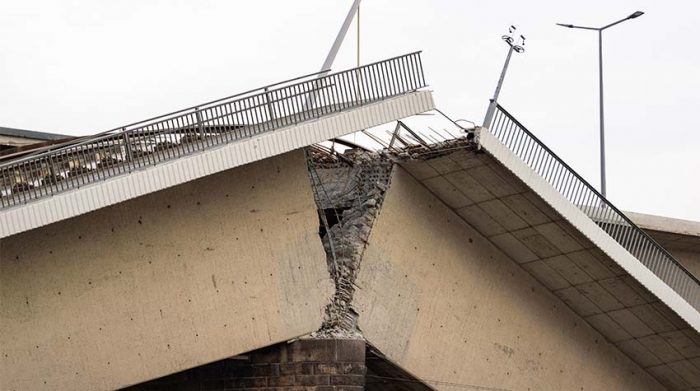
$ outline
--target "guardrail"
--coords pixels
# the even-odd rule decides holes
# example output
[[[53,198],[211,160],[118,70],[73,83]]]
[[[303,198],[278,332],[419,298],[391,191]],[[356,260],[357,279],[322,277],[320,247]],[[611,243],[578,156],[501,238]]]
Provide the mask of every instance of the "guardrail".
[[[697,278],[693,275],[670,254],[612,204],[509,113],[498,104],[495,118],[489,131],[525,163],[572,203],[585,213],[622,246],[695,308],[700,310],[700,284]]]
[[[328,70],[253,90],[87,137],[33,151],[28,155],[0,163],[0,209],[20,204],[99,181],[206,149],[345,110],[415,91],[426,86],[419,51],[325,76]]]

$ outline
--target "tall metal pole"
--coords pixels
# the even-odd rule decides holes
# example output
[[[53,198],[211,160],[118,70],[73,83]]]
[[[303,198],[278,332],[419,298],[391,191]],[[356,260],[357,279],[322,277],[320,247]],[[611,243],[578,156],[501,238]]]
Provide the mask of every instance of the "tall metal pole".
[[[515,51],[519,53],[523,52],[524,50],[523,46],[516,44],[512,36],[506,35],[501,38],[509,45],[509,50],[501,73],[492,99],[487,110],[484,120],[483,125],[484,128],[489,128],[492,122],[494,116],[498,98],[502,87],[512,54]],[[511,26],[511,34],[515,31],[515,27]],[[524,36],[520,36],[524,43]]]
[[[604,109],[603,66],[602,35],[602,29],[598,31],[599,33],[599,89],[600,121],[600,159],[601,181],[601,194],[606,198],[606,180],[605,149],[604,119]]]
[[[317,79],[321,78],[330,71],[333,63],[342,44],[353,19],[359,8],[361,0],[354,0],[338,33],[331,48],[328,53],[321,68],[321,73],[317,74]],[[317,83],[314,83],[311,94],[307,98],[304,103],[303,107],[305,111],[309,107],[313,107],[318,94],[317,87]]]
[[[354,17],[359,8],[361,0],[355,0],[352,5],[348,13],[340,30],[337,35],[335,40],[322,66],[321,71],[329,71],[334,61],[338,51],[342,43]]]
[[[609,28],[628,20],[637,18],[645,13],[641,11],[637,11],[625,18],[621,19],[602,27],[595,27],[579,26],[571,24],[567,24],[557,23],[557,25],[568,28],[575,29],[593,30],[598,32],[599,36],[599,105],[600,127],[600,159],[601,181],[601,194],[606,198],[606,175],[605,152],[604,118],[604,97],[603,74],[603,62],[602,39],[602,35],[603,31]]]
[[[497,101],[507,70],[513,52],[514,50],[512,45],[509,49],[504,65],[495,90],[493,98],[492,98],[485,117],[483,124],[483,128],[489,128],[491,124],[497,104]]]
[[[360,12],[360,6],[358,3],[357,14],[357,67],[361,66],[360,65],[360,17],[361,13]]]
[[[361,39],[360,23],[361,11],[359,3],[358,4],[358,5],[356,13],[357,21],[356,20],[357,26],[357,63],[356,65],[359,69],[360,65],[360,37]],[[353,143],[357,145],[357,133],[359,132],[354,132],[353,135]],[[358,83],[357,90],[359,93],[359,76],[358,79]],[[358,101],[360,100],[358,96]]]

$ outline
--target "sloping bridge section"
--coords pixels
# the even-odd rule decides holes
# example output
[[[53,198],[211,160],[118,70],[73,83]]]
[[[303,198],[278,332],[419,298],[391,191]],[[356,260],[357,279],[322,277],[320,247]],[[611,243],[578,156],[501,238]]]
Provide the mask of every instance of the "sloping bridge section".
[[[499,108],[492,129],[480,129],[477,144],[443,149],[436,147],[429,158],[403,160],[400,165],[466,222],[566,304],[621,351],[670,389],[685,390],[700,386],[700,320],[698,294],[700,287],[695,277],[667,252],[612,205],[503,109]]]
[[[419,51],[334,74],[317,74],[265,87],[74,141],[70,143],[36,151],[0,164],[0,237],[8,236],[231,168],[432,109],[433,105],[431,92],[417,90],[426,86]]]
[[[482,221],[488,214],[476,211],[500,203],[529,205],[527,211],[536,228],[522,231],[533,236],[532,230],[541,229],[546,233],[536,238],[551,252],[560,255],[551,262],[568,260],[567,254],[577,254],[592,265],[587,270],[605,273],[613,283],[625,274],[611,262],[596,267],[595,247],[578,236],[567,235],[564,222],[542,202],[533,204],[524,185],[493,170],[501,165],[491,158],[489,163],[482,160],[486,155],[462,150],[430,160],[401,163],[395,170],[380,212],[372,229],[356,283],[355,306],[359,314],[359,325],[367,341],[403,369],[430,385],[446,390],[478,389],[485,390],[664,390],[663,386],[589,326],[555,294],[529,274],[522,257],[533,252],[523,245],[517,252],[502,250],[496,238],[510,236],[490,218],[478,225],[471,221]],[[448,179],[470,178],[472,174],[480,179],[467,186],[476,201],[467,201],[462,192],[443,188]],[[630,285],[628,295],[637,299],[641,308],[653,311],[658,302],[639,285]],[[502,221],[497,209],[490,207],[489,212]],[[472,167],[468,178],[460,167]],[[561,276],[561,288],[570,283]]]
[[[599,247],[696,329],[700,329],[700,281],[669,253],[606,199],[504,109],[499,106],[492,129],[482,132],[481,145],[513,172]]]
[[[318,217],[309,183],[306,161],[302,151],[294,151],[176,186],[0,240],[0,390],[107,390],[116,389],[240,354],[315,331],[322,321],[322,313],[333,288],[318,235]]]
[[[318,217],[302,147],[433,109],[432,93],[426,90],[418,52],[346,71],[286,85],[265,88],[61,145],[17,155],[0,165],[0,348],[0,389],[112,389],[127,386],[317,331],[333,288],[318,231]]]

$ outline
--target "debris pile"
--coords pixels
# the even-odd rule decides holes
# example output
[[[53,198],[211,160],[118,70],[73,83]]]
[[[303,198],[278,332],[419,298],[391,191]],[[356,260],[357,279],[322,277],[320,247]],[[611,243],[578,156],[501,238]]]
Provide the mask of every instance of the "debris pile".
[[[371,229],[378,212],[389,184],[392,166],[392,162],[382,154],[356,149],[349,150],[342,154],[312,146],[307,152],[310,174],[318,209],[320,221],[319,232],[327,257],[329,271],[335,282],[335,293],[326,308],[324,321],[320,329],[311,336],[317,338],[363,338],[357,324],[357,314],[352,305],[355,288],[354,284]]]
[[[329,272],[335,283],[335,293],[326,308],[324,321],[320,329],[311,336],[317,338],[363,338],[357,324],[357,314],[352,305],[355,288],[354,284],[372,227],[388,188],[394,162],[415,159],[432,159],[460,149],[477,150],[477,145],[469,136],[436,142],[432,144],[412,143],[398,137],[397,147],[390,146],[375,153],[361,148],[351,148],[342,153],[317,144],[306,149],[307,161],[320,222],[319,232],[327,257]]]

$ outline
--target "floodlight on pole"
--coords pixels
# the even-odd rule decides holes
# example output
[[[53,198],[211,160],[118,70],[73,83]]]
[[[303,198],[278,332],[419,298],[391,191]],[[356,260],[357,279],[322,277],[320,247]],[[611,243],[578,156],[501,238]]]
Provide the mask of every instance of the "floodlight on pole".
[[[605,198],[606,194],[606,180],[605,157],[604,117],[603,90],[602,39],[602,32],[611,27],[628,20],[637,18],[645,13],[641,11],[637,11],[626,17],[614,22],[599,28],[593,27],[580,26],[569,24],[556,23],[556,25],[563,27],[574,29],[594,30],[598,32],[599,50],[599,97],[600,135],[600,159],[601,181],[601,193]]]
[[[493,119],[497,105],[497,100],[501,90],[509,63],[513,52],[521,53],[525,51],[524,47],[525,43],[525,38],[522,34],[518,38],[514,38],[516,27],[511,25],[509,29],[509,35],[503,35],[502,38],[509,46],[509,50],[493,97],[491,100],[484,119],[483,126],[485,128],[489,128]]]

